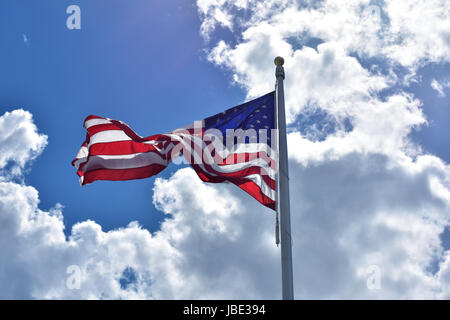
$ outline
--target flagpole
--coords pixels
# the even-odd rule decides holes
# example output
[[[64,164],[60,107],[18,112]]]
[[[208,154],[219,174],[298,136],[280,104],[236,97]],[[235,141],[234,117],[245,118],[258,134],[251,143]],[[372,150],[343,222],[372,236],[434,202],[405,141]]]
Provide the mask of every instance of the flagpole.
[[[278,204],[277,208],[280,216],[281,250],[282,287],[282,296],[283,300],[294,300],[293,276],[291,238],[290,213],[289,190],[288,155],[287,151],[286,122],[284,96],[284,87],[283,83],[285,76],[283,65],[285,60],[281,57],[276,57],[274,61],[276,68],[276,96],[275,100],[276,106],[276,118],[278,133],[278,148],[279,152],[278,156],[279,161],[278,170]]]

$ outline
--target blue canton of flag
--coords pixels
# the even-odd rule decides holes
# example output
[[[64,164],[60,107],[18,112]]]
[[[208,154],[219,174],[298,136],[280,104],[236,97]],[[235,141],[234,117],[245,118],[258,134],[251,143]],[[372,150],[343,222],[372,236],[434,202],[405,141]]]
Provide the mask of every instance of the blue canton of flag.
[[[271,139],[270,130],[275,129],[274,111],[275,107],[274,103],[275,97],[275,92],[272,92],[256,99],[237,106],[226,110],[223,112],[207,118],[204,121],[205,130],[212,129],[216,129],[222,132],[222,135],[225,140],[227,128],[235,130],[240,129],[244,130],[254,129],[260,142],[259,129],[268,130],[267,143],[271,148]],[[249,142],[247,139],[245,142]]]

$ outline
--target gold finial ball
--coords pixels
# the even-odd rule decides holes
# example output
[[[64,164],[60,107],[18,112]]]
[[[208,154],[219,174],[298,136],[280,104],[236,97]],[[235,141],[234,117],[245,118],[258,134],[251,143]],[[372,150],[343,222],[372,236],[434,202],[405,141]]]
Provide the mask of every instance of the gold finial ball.
[[[282,57],[278,56],[274,59],[274,62],[277,67],[278,66],[283,66],[284,62],[284,59]]]

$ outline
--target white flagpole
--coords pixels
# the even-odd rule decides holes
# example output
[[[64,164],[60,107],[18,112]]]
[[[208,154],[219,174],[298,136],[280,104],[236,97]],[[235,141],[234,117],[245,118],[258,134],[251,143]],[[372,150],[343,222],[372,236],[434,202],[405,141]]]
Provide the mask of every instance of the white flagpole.
[[[286,126],[284,95],[284,88],[283,83],[285,76],[283,65],[285,60],[281,57],[276,57],[274,61],[276,68],[276,95],[275,99],[276,107],[276,120],[278,132],[278,148],[279,152],[278,157],[279,164],[278,171],[277,209],[280,215],[281,247],[282,288],[282,296],[283,300],[294,300],[293,276],[291,238],[290,213],[289,190],[288,156],[287,149]]]

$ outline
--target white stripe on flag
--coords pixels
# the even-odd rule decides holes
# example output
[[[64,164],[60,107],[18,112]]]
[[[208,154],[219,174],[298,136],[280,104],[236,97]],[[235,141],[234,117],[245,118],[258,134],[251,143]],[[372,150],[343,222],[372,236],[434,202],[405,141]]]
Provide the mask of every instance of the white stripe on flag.
[[[105,124],[109,124],[113,123],[109,120],[105,119],[91,119],[85,122],[85,128],[87,129],[95,125]]]
[[[104,143],[122,141],[128,141],[132,140],[126,133],[121,130],[104,130],[106,131],[101,131],[95,134],[90,137],[89,146],[88,144],[89,147],[97,143]]]
[[[129,169],[143,167],[153,164],[167,165],[166,161],[159,155],[154,152],[148,152],[146,153],[141,153],[121,155],[103,155],[91,156],[87,164],[83,168],[83,172],[87,173],[86,172],[100,168],[109,169]]]

